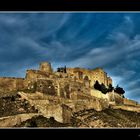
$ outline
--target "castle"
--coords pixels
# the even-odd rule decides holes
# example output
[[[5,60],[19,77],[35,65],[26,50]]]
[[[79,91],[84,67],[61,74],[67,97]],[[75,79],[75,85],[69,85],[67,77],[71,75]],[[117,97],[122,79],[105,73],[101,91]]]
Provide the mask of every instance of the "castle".
[[[44,92],[42,84],[44,80],[49,81],[47,83],[53,86],[53,89],[51,89],[52,91],[55,90],[56,94],[59,95],[63,86],[64,89],[66,85],[67,86],[66,82],[70,84],[68,89],[71,90],[74,88],[73,86],[79,85],[79,90],[77,87],[78,93],[83,87],[87,88],[92,88],[96,80],[100,82],[98,83],[102,83],[106,86],[112,85],[112,80],[111,78],[107,76],[107,74],[102,68],[98,68],[91,70],[80,68],[64,68],[67,70],[63,71],[65,70],[61,68],[61,70],[57,71],[54,72],[52,68],[50,63],[46,62],[42,62],[40,65],[39,70],[33,70],[31,69],[26,71],[26,75],[25,78],[6,77],[1,77],[0,80],[0,87],[1,91],[7,91],[5,92],[12,91],[13,91],[25,89],[33,89],[36,82],[37,84],[37,90],[42,90],[42,92]],[[49,89],[47,90],[46,88],[46,92],[50,91]],[[66,94],[65,91],[64,94]]]
[[[93,109],[97,111],[101,111],[105,109],[110,107],[119,108],[126,110],[135,111],[140,111],[140,106],[135,101],[124,98],[117,93],[113,91],[106,94],[104,94],[100,91],[94,88],[94,84],[97,80],[101,84],[103,83],[107,88],[111,84],[112,86],[112,80],[102,68],[96,68],[92,70],[81,68],[66,68],[66,66],[62,68],[58,68],[57,71],[53,71],[52,66],[51,68],[51,63],[45,62],[41,62],[38,70],[31,69],[26,71],[26,75],[25,78],[5,77],[0,77],[0,97],[9,94],[15,93],[20,96],[21,100],[27,100],[30,104],[30,105],[35,107],[39,111],[38,115],[42,114],[44,116],[48,118],[53,117],[59,122],[64,123],[70,123],[73,112],[76,112],[84,110],[88,110]],[[0,127],[6,125],[3,120],[6,118],[2,118]],[[19,120],[27,119],[29,114],[24,116],[22,116]],[[15,116],[12,120],[18,123],[17,119]],[[10,123],[12,115],[7,118]]]
[[[92,70],[81,68],[75,67],[77,68],[65,68],[67,67],[62,68],[58,68],[58,70],[54,72],[51,66],[51,63],[47,62],[41,62],[38,70],[35,70],[31,69],[26,71],[26,75],[25,78],[21,78],[3,77],[0,78],[0,93],[5,93],[19,91],[36,92],[40,92],[44,94],[57,96],[59,97],[71,99],[78,98],[75,96],[83,95],[94,96],[98,98],[101,98],[109,100],[110,102],[114,100],[113,98],[116,98],[116,102],[118,99],[120,103],[124,101],[117,93],[109,93],[106,95],[97,90],[94,89],[94,84],[97,80],[100,84],[102,83],[107,87],[111,84],[112,86],[112,80],[102,68],[96,68]],[[128,101],[125,98],[125,103],[136,104],[136,102]]]

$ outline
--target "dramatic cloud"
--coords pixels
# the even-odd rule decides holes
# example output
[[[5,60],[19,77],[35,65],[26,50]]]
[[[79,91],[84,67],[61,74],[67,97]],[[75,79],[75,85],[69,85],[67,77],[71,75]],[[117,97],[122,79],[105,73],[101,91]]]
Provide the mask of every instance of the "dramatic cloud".
[[[55,69],[59,66],[63,66],[66,65],[70,67],[84,67],[88,68],[103,67],[105,70],[113,79],[114,87],[118,84],[124,88],[126,92],[125,95],[126,97],[140,101],[140,72],[139,74],[140,63],[139,59],[140,53],[140,13],[56,13],[0,13],[0,69],[1,73],[0,76],[10,76],[25,77],[25,70],[31,68],[38,68],[38,64],[42,61],[50,61]]]

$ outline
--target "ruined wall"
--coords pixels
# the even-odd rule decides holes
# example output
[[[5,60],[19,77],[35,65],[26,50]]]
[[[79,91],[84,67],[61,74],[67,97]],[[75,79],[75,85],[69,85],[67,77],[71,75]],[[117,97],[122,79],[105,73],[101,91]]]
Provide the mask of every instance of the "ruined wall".
[[[54,72],[53,75],[55,78],[70,78],[69,74],[67,73],[58,72]]]
[[[109,86],[107,85],[112,84],[112,80],[109,76],[108,78],[106,71],[105,73],[104,70],[102,68],[98,68],[91,70],[86,69],[82,68],[67,68],[67,73],[69,73],[71,78],[75,77],[80,80],[84,80],[85,76],[86,78],[87,76],[90,81],[90,86],[92,87],[96,81],[96,80],[99,81],[100,84],[103,83],[106,85],[104,86]]]
[[[55,78],[57,79],[43,79],[37,80],[36,85],[36,91],[41,92],[45,94],[52,95],[56,95],[63,98],[71,98],[71,93],[76,92],[77,94],[81,94],[85,93],[89,95],[90,95],[90,91],[89,88],[88,88],[83,84],[85,83],[76,82],[70,79],[64,78],[57,78],[59,79]],[[32,83],[31,87],[34,86],[34,83]]]
[[[109,87],[110,83],[112,86],[112,81],[111,77],[107,77],[107,84]]]
[[[99,91],[89,89],[92,87],[93,89],[93,86],[96,80],[97,80],[101,83],[107,84],[112,82],[111,78],[107,77],[107,73],[105,73],[103,69],[99,68],[92,70],[81,68],[68,68],[66,69],[67,73],[57,72],[53,72],[51,66],[51,64],[47,62],[41,62],[39,70],[27,70],[26,73],[25,79],[19,78],[0,78],[0,86],[2,91],[6,90],[10,91],[15,90],[20,90],[24,89],[33,90],[32,92],[38,91],[39,92],[50,95],[56,95],[60,97],[67,98],[73,98],[73,94],[72,96],[70,95],[74,93],[79,94],[87,93],[86,94],[94,96],[100,98],[105,98],[105,95],[103,94]]]
[[[35,113],[30,113],[26,114],[21,114],[10,116],[0,118],[0,127],[4,128],[5,127],[12,127],[18,124],[20,124],[20,123],[32,118],[33,116],[37,116],[39,114]]]
[[[16,78],[16,88],[17,90],[21,90],[25,88],[26,82],[24,78]]]
[[[101,84],[102,82],[105,86],[109,86],[107,85],[112,84],[112,80],[109,76],[108,78],[106,71],[105,73],[104,70],[101,68],[96,68],[92,70],[92,79],[91,80],[93,81],[92,86],[94,84],[96,80]]]
[[[123,99],[119,94],[115,92],[113,93],[114,92],[110,92],[106,94],[107,98],[108,98],[109,102],[115,102],[117,104],[123,104]]]
[[[41,71],[49,73],[52,73],[53,71],[51,67],[51,63],[47,62],[44,62],[40,63],[40,69],[39,67],[40,71]]]
[[[132,106],[124,105],[118,105],[114,106],[111,106],[111,108],[116,109],[120,109],[129,111],[136,112],[140,113],[140,108],[136,106]]]
[[[138,103],[136,101],[127,99],[128,98],[124,98],[123,101],[123,102],[125,105],[129,105],[136,106]]]
[[[107,99],[107,97],[105,93],[104,95],[101,91],[94,89],[89,90],[92,92],[90,93],[92,97],[93,96],[94,96],[98,98]]]
[[[60,97],[62,97],[71,98],[71,94],[75,92],[77,94],[83,94],[84,93],[90,95],[90,92],[88,88],[87,89],[85,85],[84,87],[84,83],[77,82],[71,81],[68,80],[66,83],[66,80],[62,81],[64,80],[59,80],[59,86],[60,88],[59,93]]]
[[[36,83],[36,88],[35,86],[36,90],[36,91],[44,93],[50,95],[57,95],[57,90],[55,88],[55,82],[52,80],[38,80]]]
[[[96,79],[100,84],[102,83],[106,84],[105,78],[105,74],[103,70],[99,68],[97,68],[92,71],[93,75],[93,77],[92,77],[95,83]]]
[[[71,76],[72,79],[75,75],[77,79],[82,80],[86,77],[84,76],[88,76],[89,80],[90,79],[91,73],[91,71],[83,68],[67,68],[67,74],[68,72]]]
[[[38,70],[28,70],[27,69],[25,78],[28,80],[35,80],[41,78],[39,79],[43,78],[41,79],[47,78],[51,75],[48,73],[43,72]]]
[[[97,111],[101,111],[109,107],[109,103],[107,99],[97,98],[93,96],[94,97],[91,97],[83,94],[81,95],[77,95],[78,97],[77,96],[77,101],[75,103],[74,107],[74,111],[77,112],[81,110],[85,110],[94,109]]]
[[[15,91],[21,89],[23,89],[25,85],[25,83],[24,78],[16,78],[12,77],[14,78],[10,77],[0,77],[0,91],[2,92],[6,92]]]
[[[68,106],[64,104],[62,104],[61,107],[62,107],[62,111],[63,123],[70,123],[71,122],[72,112],[72,108],[71,108]]]

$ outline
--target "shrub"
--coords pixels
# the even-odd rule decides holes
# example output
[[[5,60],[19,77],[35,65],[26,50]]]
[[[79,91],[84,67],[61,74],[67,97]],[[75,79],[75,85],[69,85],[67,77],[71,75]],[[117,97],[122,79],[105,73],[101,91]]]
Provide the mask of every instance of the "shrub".
[[[104,84],[102,82],[101,87],[101,92],[105,94],[109,91],[108,90]]]
[[[124,94],[125,93],[124,89],[120,87],[119,88],[118,84],[114,90],[116,93],[120,94]]]
[[[101,86],[97,80],[94,85],[94,88],[98,90],[101,90]]]
[[[109,83],[108,92],[112,92],[114,88],[111,83],[110,85]]]

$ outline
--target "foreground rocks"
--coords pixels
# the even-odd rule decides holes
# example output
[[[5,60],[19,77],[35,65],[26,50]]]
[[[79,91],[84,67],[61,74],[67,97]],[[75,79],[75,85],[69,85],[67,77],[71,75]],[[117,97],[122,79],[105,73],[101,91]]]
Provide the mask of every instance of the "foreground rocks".
[[[35,116],[30,119],[27,120],[18,125],[14,126],[17,127],[58,127],[79,128],[136,128],[140,127],[140,113],[133,112],[129,111],[126,111],[118,109],[110,109],[110,108],[99,112],[94,110],[85,110],[74,113],[70,123],[60,123],[55,120],[54,119],[53,117],[49,118],[45,118],[44,116]]]
[[[31,113],[36,113],[38,112],[34,107],[30,105],[28,101],[25,99],[21,99],[19,95],[17,94],[14,95],[2,97],[0,99],[0,117],[4,117],[9,116],[20,114]]]
[[[1,97],[0,100],[0,127],[71,127],[82,128],[80,127],[87,128],[135,128],[140,127],[140,113],[138,112],[131,111],[130,109],[135,107],[121,106],[108,106],[107,102],[103,100],[97,100],[96,98],[90,99],[87,97],[82,98],[83,96],[79,99],[74,101],[56,97],[57,96],[47,96],[40,93],[32,94],[28,94],[20,93],[22,94],[17,94],[9,96]],[[127,112],[125,109],[127,109],[128,108]]]
[[[83,127],[100,128],[127,128],[131,127],[135,128],[140,127],[140,113],[129,111],[118,109],[113,109],[109,108],[102,111],[98,112],[94,110],[87,110],[78,112],[74,114],[72,126],[75,127]]]
[[[52,117],[51,118],[47,118],[41,115],[37,116],[35,116],[30,119],[27,120],[18,125],[15,125],[15,127],[68,127],[69,125],[70,124],[66,124],[58,122]]]

